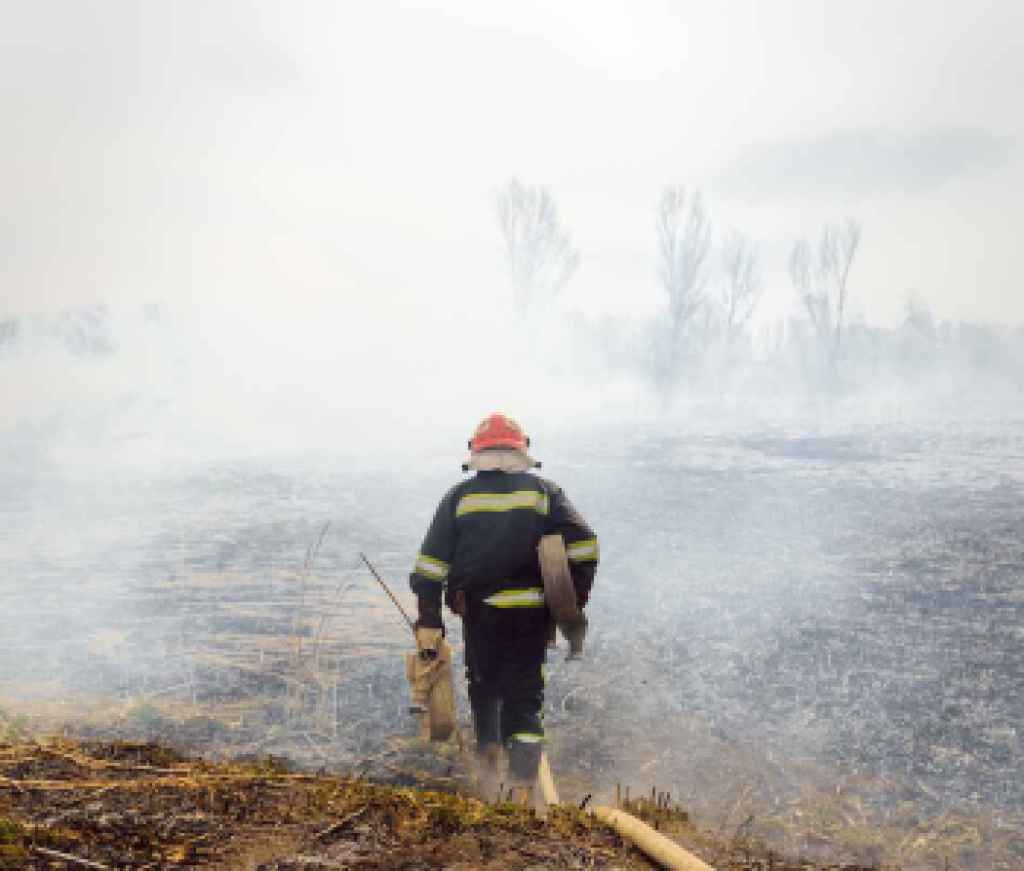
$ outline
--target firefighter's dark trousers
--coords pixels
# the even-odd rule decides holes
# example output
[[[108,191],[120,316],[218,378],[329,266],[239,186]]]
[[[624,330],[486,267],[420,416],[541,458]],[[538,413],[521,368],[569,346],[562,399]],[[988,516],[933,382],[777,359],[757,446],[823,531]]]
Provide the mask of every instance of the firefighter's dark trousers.
[[[544,692],[543,666],[547,642],[548,612],[545,607],[496,607],[481,601],[467,603],[464,627],[467,675],[478,752],[486,754],[489,747],[503,742],[508,752],[509,774],[514,781],[532,781],[536,775],[544,737],[542,719]]]

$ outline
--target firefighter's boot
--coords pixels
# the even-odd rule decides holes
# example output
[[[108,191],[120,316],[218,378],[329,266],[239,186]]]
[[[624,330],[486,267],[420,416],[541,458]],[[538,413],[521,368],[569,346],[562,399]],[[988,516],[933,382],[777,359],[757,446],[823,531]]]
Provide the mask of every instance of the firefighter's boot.
[[[534,786],[531,784],[514,784],[509,791],[509,801],[515,804],[520,805],[528,809],[535,810],[534,793]]]
[[[512,737],[507,743],[509,762],[509,781],[510,787],[509,800],[537,812],[543,810],[543,801],[538,801],[539,793],[536,787],[543,739],[541,734],[523,733]]]
[[[492,801],[499,800],[502,781],[502,769],[503,753],[501,745],[497,743],[489,743],[479,749],[476,755],[476,786],[479,798],[484,801]]]

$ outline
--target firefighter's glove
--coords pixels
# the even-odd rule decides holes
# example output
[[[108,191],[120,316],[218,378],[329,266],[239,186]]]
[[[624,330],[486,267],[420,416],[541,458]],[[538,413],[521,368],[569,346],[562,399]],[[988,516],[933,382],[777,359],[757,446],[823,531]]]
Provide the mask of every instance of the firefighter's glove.
[[[417,623],[415,633],[418,655],[421,660],[428,661],[436,660],[438,656],[438,649],[444,634],[443,628],[422,627]]]
[[[418,618],[413,629],[425,628],[436,629],[441,629],[443,634],[443,623],[441,611],[441,605],[439,601],[435,601],[423,596],[418,596]]]

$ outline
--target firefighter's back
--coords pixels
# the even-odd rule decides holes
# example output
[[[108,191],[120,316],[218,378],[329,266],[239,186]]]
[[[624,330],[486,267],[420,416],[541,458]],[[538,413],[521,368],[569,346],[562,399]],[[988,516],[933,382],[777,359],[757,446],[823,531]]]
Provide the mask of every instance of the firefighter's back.
[[[459,485],[453,494],[453,509],[456,533],[454,557],[448,582],[452,591],[461,590],[473,597],[487,597],[500,590],[535,586],[540,577],[536,547],[545,532],[550,500],[546,482],[529,472],[483,471]]]

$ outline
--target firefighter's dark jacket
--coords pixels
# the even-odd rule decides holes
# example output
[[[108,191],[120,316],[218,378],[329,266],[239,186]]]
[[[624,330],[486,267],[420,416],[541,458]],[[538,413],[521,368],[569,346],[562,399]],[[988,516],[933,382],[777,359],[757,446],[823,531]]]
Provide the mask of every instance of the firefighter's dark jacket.
[[[543,535],[556,533],[563,535],[574,584],[581,602],[586,602],[594,579],[599,555],[596,535],[555,483],[529,472],[483,471],[451,488],[439,504],[410,577],[410,586],[421,601],[421,614],[440,613],[442,591],[450,607],[453,593],[462,589],[468,597],[482,599],[502,590],[538,588],[542,583],[536,546]]]

